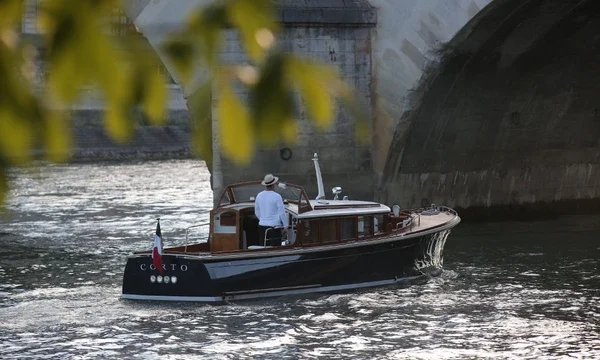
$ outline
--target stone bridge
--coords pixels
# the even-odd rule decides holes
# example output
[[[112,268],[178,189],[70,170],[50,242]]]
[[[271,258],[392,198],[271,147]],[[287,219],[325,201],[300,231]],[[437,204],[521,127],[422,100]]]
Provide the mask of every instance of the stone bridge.
[[[325,133],[316,131],[307,119],[301,116],[300,142],[295,145],[283,144],[277,149],[261,149],[250,167],[241,169],[224,160],[216,150],[212,163],[213,186],[216,191],[225,183],[259,178],[271,171],[285,180],[305,186],[311,194],[316,194],[311,159],[313,151],[320,154],[326,188],[341,186],[350,198],[374,198],[389,204],[397,203],[404,207],[418,206],[424,202],[442,203],[462,209],[472,209],[471,216],[506,209],[559,209],[563,212],[599,209],[600,187],[600,1],[590,0],[281,0],[278,14],[284,26],[281,42],[286,49],[306,54],[339,66],[345,79],[354,84],[371,115],[373,134],[370,145],[355,142],[353,122],[342,108],[338,113],[334,127]],[[153,45],[159,45],[170,24],[178,24],[192,8],[209,0],[140,0],[131,2],[130,16]],[[232,62],[243,62],[244,58],[235,34],[227,34],[223,57]],[[284,148],[291,149],[292,158],[285,160],[279,151]]]

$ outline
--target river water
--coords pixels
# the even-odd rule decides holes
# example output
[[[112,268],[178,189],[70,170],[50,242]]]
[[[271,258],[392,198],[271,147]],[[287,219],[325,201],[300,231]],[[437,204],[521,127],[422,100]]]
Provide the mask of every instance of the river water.
[[[187,226],[207,221],[212,201],[208,171],[201,161],[181,160],[121,164],[65,165],[42,166],[13,171],[12,189],[0,219],[0,359],[326,359],[600,359],[600,216],[563,217],[554,221],[459,224],[446,243],[443,275],[423,284],[400,287],[387,287],[334,295],[312,295],[215,306],[185,303],[146,303],[119,299],[122,274],[128,252],[151,248],[156,220],[159,216],[166,246],[180,244]]]

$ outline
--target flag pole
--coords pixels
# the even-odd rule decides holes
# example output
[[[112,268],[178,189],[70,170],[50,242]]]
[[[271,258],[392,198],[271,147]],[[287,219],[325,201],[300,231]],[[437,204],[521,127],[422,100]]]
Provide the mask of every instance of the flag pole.
[[[163,272],[162,258],[163,246],[162,235],[160,227],[160,217],[157,217],[157,223],[156,230],[154,238],[154,243],[152,253],[152,258],[153,264],[160,274],[164,273]]]

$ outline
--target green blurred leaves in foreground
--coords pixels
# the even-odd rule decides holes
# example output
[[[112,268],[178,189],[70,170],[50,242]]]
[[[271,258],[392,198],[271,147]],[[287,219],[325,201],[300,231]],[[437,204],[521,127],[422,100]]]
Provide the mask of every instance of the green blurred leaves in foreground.
[[[40,148],[49,160],[59,162],[69,158],[72,135],[68,107],[78,101],[82,89],[97,88],[102,92],[106,105],[104,120],[106,132],[115,141],[125,143],[132,138],[136,125],[135,112],[140,108],[152,125],[164,125],[167,96],[166,80],[158,70],[162,64],[154,49],[133,28],[124,28],[125,36],[111,35],[110,15],[122,4],[117,0],[47,0],[41,3],[38,13],[44,48],[43,59],[49,70],[45,85],[35,84],[36,48],[21,37],[18,30],[23,10],[22,0],[0,0],[0,203],[6,191],[6,171],[9,166],[22,165],[31,160],[35,149]],[[171,35],[160,50],[175,69],[175,75],[186,90],[192,90],[188,97],[188,107],[194,120],[193,129],[194,147],[202,159],[212,160],[212,97],[217,96],[218,138],[224,157],[242,164],[250,163],[257,145],[273,146],[282,141],[294,143],[297,137],[296,115],[299,106],[296,94],[300,95],[309,115],[319,129],[327,129],[332,124],[337,104],[348,107],[356,117],[358,140],[368,140],[369,134],[365,116],[350,87],[342,81],[334,67],[279,51],[276,38],[279,29],[270,0],[227,0],[217,2],[192,13],[183,29]],[[237,31],[250,61],[242,66],[221,64],[218,56],[224,31]]]

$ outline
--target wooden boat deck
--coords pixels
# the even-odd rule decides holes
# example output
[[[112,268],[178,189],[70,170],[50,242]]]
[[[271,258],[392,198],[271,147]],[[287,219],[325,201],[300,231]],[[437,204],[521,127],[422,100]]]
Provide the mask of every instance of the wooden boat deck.
[[[441,212],[434,215],[420,215],[416,220],[415,225],[407,232],[410,233],[418,232],[433,228],[444,225],[456,217],[456,215],[450,212]]]

